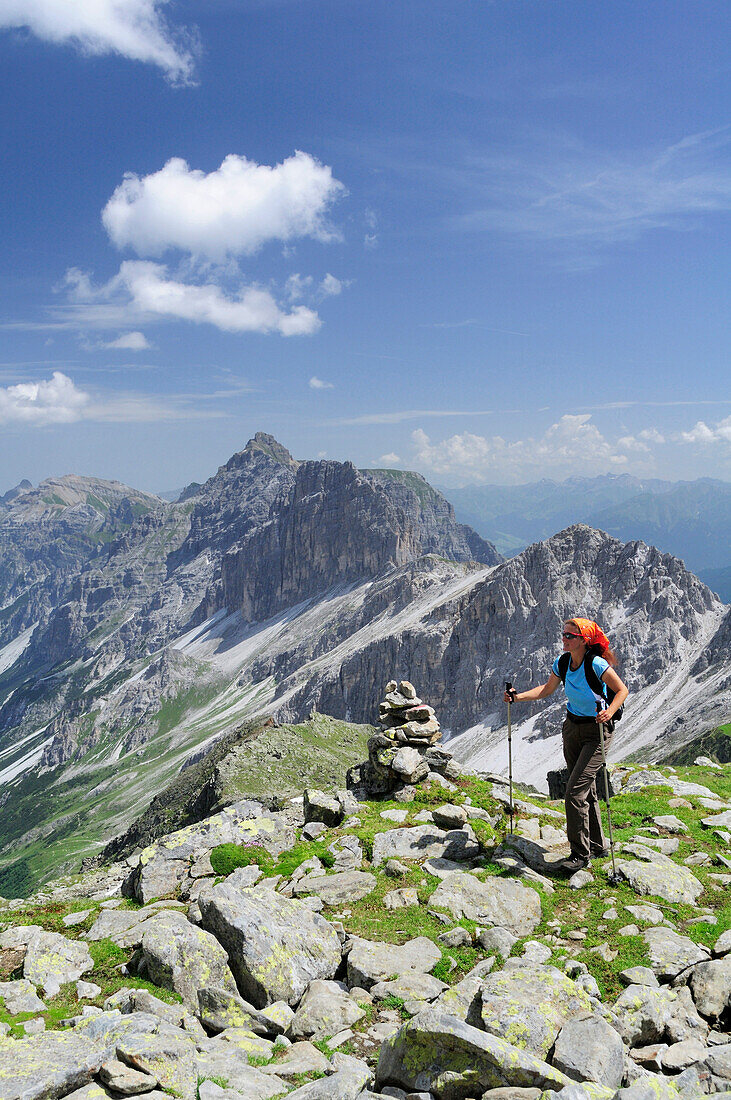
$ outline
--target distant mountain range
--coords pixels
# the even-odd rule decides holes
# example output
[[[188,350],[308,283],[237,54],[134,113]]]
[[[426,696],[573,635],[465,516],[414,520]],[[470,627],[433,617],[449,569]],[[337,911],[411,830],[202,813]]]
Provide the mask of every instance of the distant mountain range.
[[[605,531],[623,541],[640,539],[683,559],[687,565],[729,603],[731,598],[731,484],[710,478],[676,483],[654,479],[641,479],[624,474],[589,478],[575,477],[559,483],[548,479],[519,486],[484,485],[445,490],[459,518],[494,543],[503,554],[510,555],[572,523],[580,522]]]
[[[623,543],[603,532],[576,523],[505,562],[491,543],[458,521],[449,502],[417,473],[357,469],[350,462],[296,461],[275,438],[259,433],[202,485],[190,485],[174,504],[115,483],[72,476],[21,489],[0,505],[0,891],[10,893],[76,867],[146,812],[152,798],[189,764],[258,715],[297,724],[315,710],[346,722],[372,722],[385,682],[408,677],[436,712],[461,757],[502,768],[505,743],[503,681],[525,686],[543,677],[560,645],[560,622],[577,611],[599,619],[610,632],[633,692],[613,748],[615,759],[633,750],[655,757],[728,720],[731,709],[731,612],[677,559],[637,540]],[[549,705],[515,708],[515,759],[523,778],[540,784],[561,755],[556,733],[562,704],[558,697]],[[275,737],[271,762],[272,776],[284,764]]]

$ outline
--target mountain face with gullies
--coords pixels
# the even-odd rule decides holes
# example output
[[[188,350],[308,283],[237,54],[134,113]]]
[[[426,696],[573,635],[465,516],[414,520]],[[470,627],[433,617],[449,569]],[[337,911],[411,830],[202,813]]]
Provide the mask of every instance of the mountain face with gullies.
[[[295,725],[316,710],[346,722],[370,723],[384,684],[394,673],[424,686],[458,755],[504,767],[504,679],[523,687],[547,677],[565,617],[579,612],[602,621],[619,653],[622,673],[632,690],[626,717],[615,735],[615,752],[660,752],[729,717],[728,609],[676,559],[638,542],[623,543],[587,526],[574,526],[504,562],[492,545],[456,521],[450,504],[419,475],[397,471],[358,471],[350,462],[296,461],[273,437],[259,433],[204,484],[191,486],[173,504],[151,497],[149,510],[120,525],[62,577],[33,620],[5,615],[0,663],[0,894],[22,863],[24,881],[42,879],[98,851],[145,810],[152,798],[191,761],[259,715]],[[559,752],[555,736],[561,704],[514,710],[514,742],[524,778],[542,785]]]

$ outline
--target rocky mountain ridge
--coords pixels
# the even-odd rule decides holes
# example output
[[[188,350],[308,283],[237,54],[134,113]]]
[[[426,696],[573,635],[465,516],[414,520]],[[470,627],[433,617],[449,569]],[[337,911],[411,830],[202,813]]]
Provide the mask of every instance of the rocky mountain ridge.
[[[7,669],[0,679],[0,779],[4,784],[0,863],[9,874],[47,875],[72,856],[91,855],[143,811],[155,791],[222,736],[262,713],[292,724],[315,709],[344,721],[371,722],[381,686],[392,673],[424,683],[460,758],[479,760],[484,767],[504,768],[503,680],[525,685],[545,675],[559,647],[560,622],[577,609],[604,622],[617,648],[632,695],[613,748],[618,756],[639,747],[658,754],[727,719],[730,707],[728,611],[678,560],[637,542],[624,544],[588,527],[574,526],[507,562],[455,522],[451,507],[418,475],[364,472],[347,463],[295,461],[273,437],[260,434],[184,501],[161,506],[135,520],[69,579],[62,600],[28,636],[19,635],[4,651]],[[561,751],[555,737],[561,703],[513,714],[522,777],[542,786]]]

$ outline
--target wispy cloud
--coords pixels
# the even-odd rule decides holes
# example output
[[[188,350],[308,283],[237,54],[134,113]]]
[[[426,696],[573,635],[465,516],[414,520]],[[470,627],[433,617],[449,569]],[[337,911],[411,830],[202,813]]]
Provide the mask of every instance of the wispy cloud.
[[[493,410],[470,410],[466,411],[446,410],[398,410],[396,411],[387,411],[350,418],[339,419],[335,422],[341,425],[372,424],[390,424],[415,419],[492,415]]]
[[[99,346],[105,349],[138,351],[148,350],[151,346],[142,332],[136,331],[132,331],[121,335],[112,341],[104,342]]]
[[[449,322],[432,322],[423,324],[419,326],[420,328],[441,329],[458,329],[470,327],[479,327],[488,332],[528,337],[530,334],[513,330],[508,330],[492,327],[485,324],[476,319],[465,319],[465,320]]]
[[[302,305],[295,306],[288,312],[280,307],[270,291],[254,286],[246,286],[231,295],[214,282],[190,283],[171,277],[165,265],[144,261],[124,261],[118,274],[105,284],[95,287],[87,273],[71,268],[65,278],[74,304],[61,311],[67,320],[78,326],[108,326],[112,318],[123,319],[127,323],[178,320],[210,324],[226,332],[279,332],[282,336],[308,335],[318,331],[321,322],[315,311]]]
[[[316,390],[330,389],[334,388],[333,384],[327,381],[322,380],[316,376],[312,376],[309,381],[309,387]]]
[[[591,151],[553,139],[537,149],[535,141],[520,154],[500,157],[476,157],[468,164],[463,181],[473,192],[472,210],[455,219],[462,229],[499,231],[519,237],[558,242],[605,244],[635,239],[657,228],[689,229],[699,224],[702,217],[731,210],[731,174],[726,159],[731,129],[693,134],[667,147],[614,155]]]
[[[95,55],[115,53],[130,59],[153,64],[161,68],[172,83],[183,84],[192,82],[197,41],[190,31],[170,29],[162,18],[161,10],[167,0],[73,0],[3,0],[0,10],[0,28],[26,28],[43,40],[57,44],[73,44],[84,54]]]

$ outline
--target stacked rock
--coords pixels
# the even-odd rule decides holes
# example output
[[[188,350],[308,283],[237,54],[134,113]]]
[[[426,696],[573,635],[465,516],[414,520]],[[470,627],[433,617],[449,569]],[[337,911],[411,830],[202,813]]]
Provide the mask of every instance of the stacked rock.
[[[385,687],[385,699],[379,705],[379,722],[385,736],[399,743],[412,743],[416,745],[432,745],[441,739],[440,724],[436,718],[434,709],[418,698],[415,688],[409,681],[403,680],[398,684],[392,679]]]
[[[449,752],[436,744],[441,738],[441,730],[433,708],[422,702],[411,682],[391,680],[386,686],[385,698],[379,705],[379,717],[381,732],[370,738],[368,743],[369,761],[350,769],[348,776],[348,787],[360,790],[364,797],[384,795],[404,800],[414,797],[414,785],[425,780],[436,780],[441,782],[459,776],[460,770]]]

